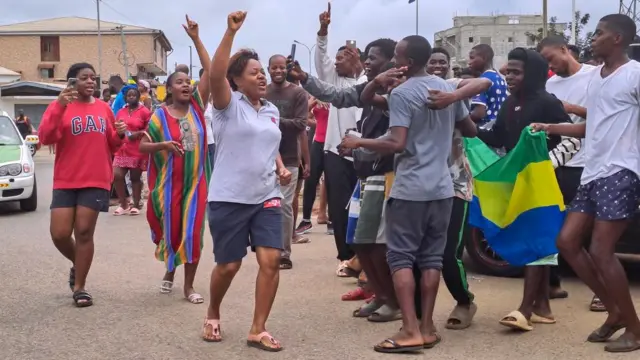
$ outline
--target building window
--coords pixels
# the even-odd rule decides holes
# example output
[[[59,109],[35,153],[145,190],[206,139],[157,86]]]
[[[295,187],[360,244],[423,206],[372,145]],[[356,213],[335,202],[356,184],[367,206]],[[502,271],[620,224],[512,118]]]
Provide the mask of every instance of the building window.
[[[474,37],[469,37],[468,40],[469,43],[473,43],[474,41]]]
[[[44,68],[40,69],[40,75],[42,79],[53,79],[54,77],[54,69],[52,68]]]
[[[41,44],[41,61],[54,62],[60,62],[60,55],[59,36],[40,36]]]
[[[512,37],[508,37],[508,42],[513,43],[514,42],[514,38]]]

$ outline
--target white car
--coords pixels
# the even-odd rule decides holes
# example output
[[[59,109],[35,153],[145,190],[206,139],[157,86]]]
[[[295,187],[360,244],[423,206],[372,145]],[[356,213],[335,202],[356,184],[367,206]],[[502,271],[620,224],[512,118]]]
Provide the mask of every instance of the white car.
[[[37,187],[35,171],[35,165],[31,153],[31,145],[35,145],[39,143],[38,135],[29,135],[23,139],[14,121],[10,118],[6,112],[0,112],[0,202],[4,202],[19,201],[21,210],[26,211],[35,211],[37,208]]]

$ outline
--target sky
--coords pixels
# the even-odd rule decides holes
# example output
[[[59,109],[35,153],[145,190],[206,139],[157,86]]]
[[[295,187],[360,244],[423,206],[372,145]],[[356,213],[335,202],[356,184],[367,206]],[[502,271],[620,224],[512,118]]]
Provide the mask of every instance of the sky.
[[[234,48],[254,48],[264,62],[273,54],[290,54],[292,40],[300,41],[310,47],[314,45],[319,24],[318,15],[327,8],[327,0],[163,0],[145,1],[123,0],[102,0],[101,16],[103,20],[164,30],[174,49],[168,62],[172,71],[174,63],[189,63],[189,46],[191,42],[181,26],[187,13],[200,24],[201,39],[212,55],[226,28],[227,14],[240,9],[248,12],[247,19],[235,38]],[[332,20],[329,30],[329,45],[331,54],[348,40],[355,40],[362,50],[368,42],[383,37],[398,40],[405,36],[415,34],[416,12],[415,4],[408,5],[408,0],[332,0]],[[433,33],[452,27],[452,16],[504,14],[542,14],[542,0],[419,0],[419,34],[433,42]],[[25,0],[13,2],[10,8],[0,12],[0,25],[48,18],[69,16],[96,17],[96,0],[55,0],[55,6],[50,6],[51,0]],[[598,19],[607,14],[618,12],[619,0],[576,0],[576,9],[592,15],[590,28],[595,27]],[[559,22],[571,21],[572,0],[548,0],[549,17],[556,16]],[[309,56],[306,48],[298,46],[296,57],[304,68],[309,68]],[[194,51],[194,65],[198,65],[197,56]]]

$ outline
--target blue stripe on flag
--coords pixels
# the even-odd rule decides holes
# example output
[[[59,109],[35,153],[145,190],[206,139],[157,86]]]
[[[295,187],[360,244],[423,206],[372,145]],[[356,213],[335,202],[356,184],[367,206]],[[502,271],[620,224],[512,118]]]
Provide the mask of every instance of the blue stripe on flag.
[[[347,244],[353,244],[354,238],[359,216],[360,209],[361,191],[361,185],[360,180],[358,180],[350,201],[349,206],[349,212],[347,228],[346,241]]]
[[[511,224],[504,228],[500,227],[483,217],[478,198],[474,196],[469,209],[469,225],[482,229],[489,246],[503,259],[513,266],[523,266],[550,255],[559,253],[555,243],[557,235],[562,227],[565,213],[557,206],[549,206],[536,208],[526,211],[518,216]],[[544,226],[537,226],[537,224],[544,224]]]

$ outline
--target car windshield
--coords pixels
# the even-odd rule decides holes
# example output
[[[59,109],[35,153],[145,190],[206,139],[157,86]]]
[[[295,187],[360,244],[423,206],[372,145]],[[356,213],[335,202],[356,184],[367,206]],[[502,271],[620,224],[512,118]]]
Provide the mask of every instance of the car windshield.
[[[11,145],[22,145],[22,138],[16,128],[13,122],[9,117],[5,116],[0,116],[0,146]]]

